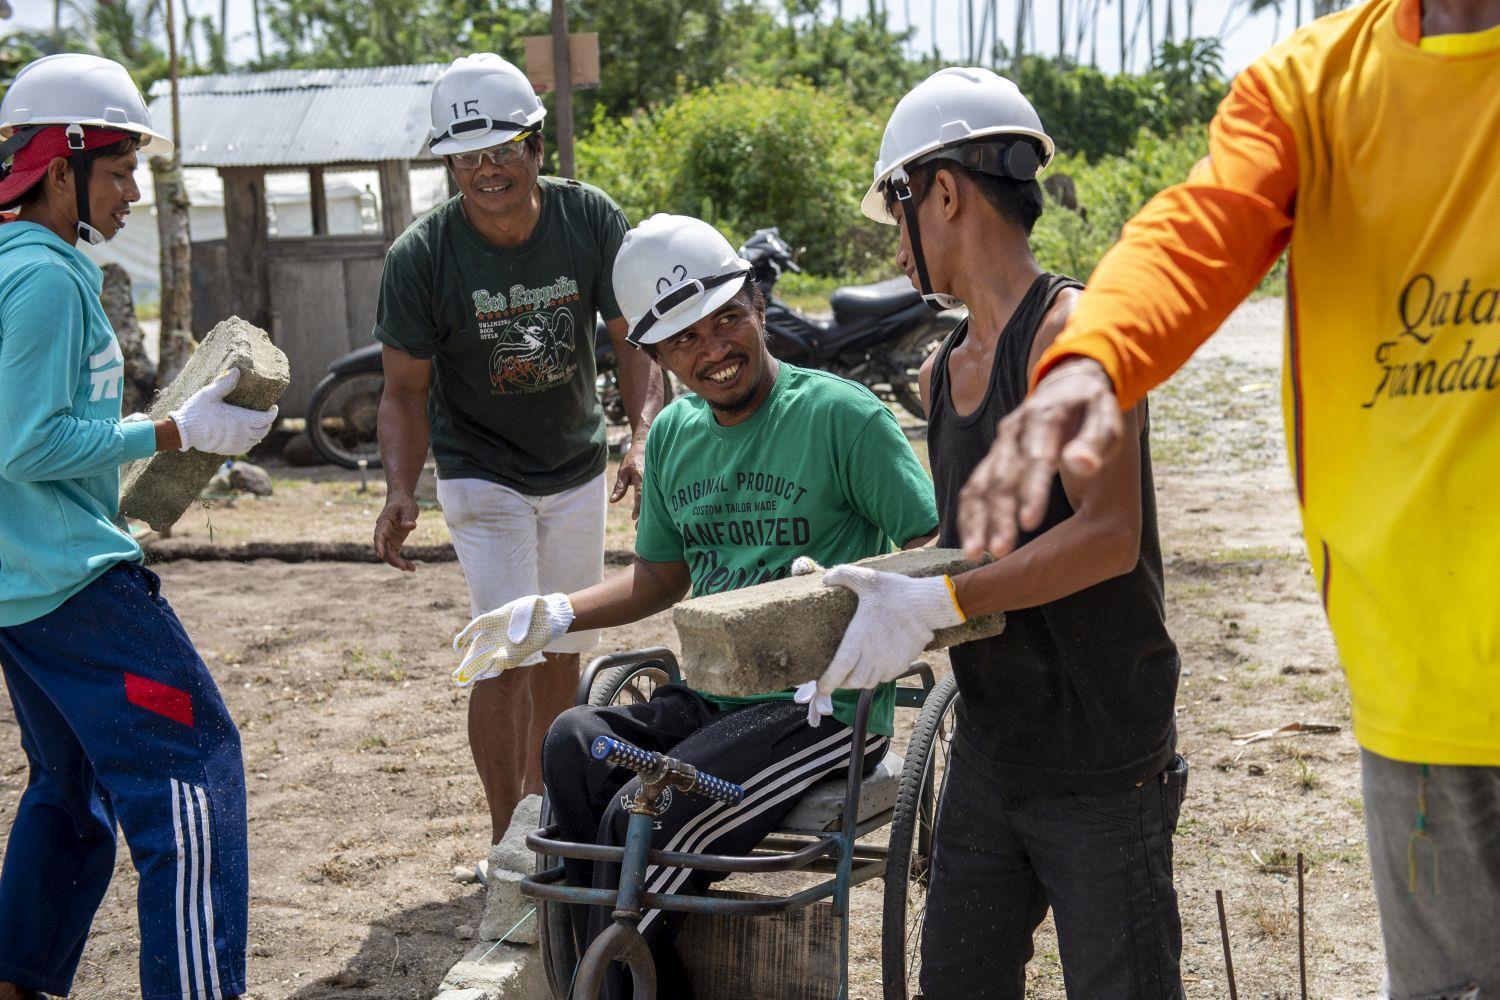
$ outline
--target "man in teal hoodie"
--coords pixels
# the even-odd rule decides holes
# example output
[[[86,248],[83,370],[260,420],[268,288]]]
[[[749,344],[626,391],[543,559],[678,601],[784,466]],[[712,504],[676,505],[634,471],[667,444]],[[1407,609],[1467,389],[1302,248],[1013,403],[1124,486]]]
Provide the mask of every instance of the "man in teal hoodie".
[[[138,872],[142,995],[149,1000],[221,1000],[243,994],[248,889],[243,768],[238,735],[213,681],[118,516],[119,465],[168,448],[237,455],[263,437],[275,417],[224,403],[238,373],[226,373],[164,420],[120,419],[123,364],[119,346],[100,304],[101,270],[75,247],[79,239],[99,243],[117,234],[140,195],[134,180],[138,151],[170,150],[171,144],[152,129],[144,103],[123,66],[91,55],[49,55],[23,68],[0,104],[0,127],[10,132],[0,149],[0,207],[16,209],[0,226],[0,661],[30,767],[29,783],[15,813],[0,875],[0,1000],[68,994],[92,919],[114,869],[116,823],[123,830]]]

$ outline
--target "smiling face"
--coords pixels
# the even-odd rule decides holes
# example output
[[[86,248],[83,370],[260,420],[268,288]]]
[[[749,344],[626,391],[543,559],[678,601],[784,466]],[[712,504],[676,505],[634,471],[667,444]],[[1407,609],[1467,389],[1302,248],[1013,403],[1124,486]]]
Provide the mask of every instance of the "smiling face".
[[[92,224],[108,241],[124,228],[133,203],[140,200],[141,194],[134,177],[138,161],[137,153],[133,148],[121,154],[96,158],[91,165],[89,173],[89,200]]]
[[[747,283],[730,301],[716,311],[655,346],[657,360],[689,389],[707,402],[723,424],[731,424],[747,418],[769,394],[776,376],[776,364],[769,353],[764,334],[764,308],[757,305]]]
[[[468,166],[455,156],[446,156],[447,164],[469,210],[498,219],[527,211],[536,188],[541,162],[540,137],[535,143],[519,140],[503,144],[508,152],[518,146],[518,155],[498,164],[489,156],[479,156],[477,166]]]

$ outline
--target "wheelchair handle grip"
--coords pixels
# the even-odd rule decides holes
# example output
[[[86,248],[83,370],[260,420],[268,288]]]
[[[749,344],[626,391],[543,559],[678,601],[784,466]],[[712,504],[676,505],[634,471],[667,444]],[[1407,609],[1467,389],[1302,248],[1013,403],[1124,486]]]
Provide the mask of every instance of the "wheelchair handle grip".
[[[691,791],[708,798],[714,799],[727,805],[737,805],[745,796],[745,790],[739,785],[706,773],[700,770]]]
[[[673,783],[693,793],[730,805],[738,804],[745,796],[744,788],[655,752],[648,751],[616,738],[601,735],[592,742],[589,753],[595,760],[629,768],[639,773],[659,772],[678,778]]]

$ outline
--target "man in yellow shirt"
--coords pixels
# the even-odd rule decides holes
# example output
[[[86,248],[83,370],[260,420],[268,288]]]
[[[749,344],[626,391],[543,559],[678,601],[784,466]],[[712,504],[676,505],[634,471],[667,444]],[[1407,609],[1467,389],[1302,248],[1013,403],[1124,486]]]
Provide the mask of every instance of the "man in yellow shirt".
[[[1120,242],[1098,266],[1067,327],[1037,366],[1032,394],[1001,426],[992,451],[965,488],[962,518],[965,548],[1002,554],[1041,517],[1056,470],[1091,475],[1121,441],[1121,413],[1178,368],[1289,249],[1284,406],[1290,458],[1310,556],[1351,689],[1355,736],[1361,745],[1367,830],[1388,961],[1388,995],[1395,999],[1500,996],[1500,534],[1492,510],[1500,443],[1500,142],[1500,0],[1374,0],[1313,23],[1270,51],[1236,79],[1210,130],[1210,154],[1183,184],[1162,192],[1125,228]]]

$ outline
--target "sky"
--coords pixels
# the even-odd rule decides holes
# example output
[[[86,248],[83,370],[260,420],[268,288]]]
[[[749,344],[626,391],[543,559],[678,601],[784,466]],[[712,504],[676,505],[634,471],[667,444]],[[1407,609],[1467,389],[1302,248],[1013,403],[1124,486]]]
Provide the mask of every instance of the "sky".
[[[1233,73],[1245,67],[1261,52],[1292,30],[1290,10],[1279,21],[1271,11],[1247,18],[1242,13],[1247,0],[1194,0],[1194,32],[1199,35],[1216,32],[1228,17],[1229,32],[1224,39],[1224,69]],[[958,61],[963,55],[962,35],[969,0],[885,0],[894,27],[904,27],[907,11],[917,32],[913,45],[925,51],[930,45],[935,21],[937,46],[946,58]],[[232,59],[248,59],[254,52],[251,0],[229,0],[228,16]],[[1118,70],[1118,0],[1102,0],[1098,38],[1098,63],[1107,73]],[[53,0],[9,0],[14,12],[0,31],[51,27]],[[1036,51],[1056,52],[1057,0],[1033,0]],[[998,0],[1002,38],[1008,41],[1013,31],[1017,0]],[[1137,34],[1134,69],[1141,69],[1145,57],[1146,33],[1143,25]],[[188,0],[192,10],[217,13],[218,4],[210,0]],[[1173,0],[1179,34],[1183,28],[1187,0]],[[866,0],[843,0],[845,13],[852,15],[866,9]],[[1070,20],[1076,10],[1096,0],[1067,0]],[[1164,21],[1166,0],[1157,0],[1157,20]],[[1089,60],[1089,41],[1084,40],[1083,61]],[[977,17],[984,0],[974,0]],[[833,8],[833,0],[825,0],[825,10]],[[1304,0],[1304,12],[1312,0]],[[1158,23],[1157,38],[1163,33]]]

